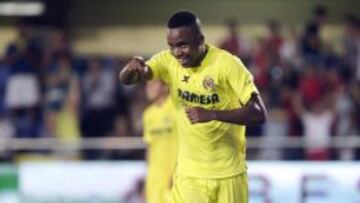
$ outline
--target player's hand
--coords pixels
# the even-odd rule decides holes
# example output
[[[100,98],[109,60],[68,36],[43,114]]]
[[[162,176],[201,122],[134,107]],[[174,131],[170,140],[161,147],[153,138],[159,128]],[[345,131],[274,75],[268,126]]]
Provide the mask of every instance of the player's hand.
[[[197,107],[189,107],[191,108],[186,108],[185,111],[189,119],[192,124],[199,123],[209,122],[210,121],[215,120],[215,118],[216,116],[214,111],[203,109],[205,108]]]
[[[145,75],[148,70],[143,58],[139,56],[135,56],[130,59],[130,60],[124,67],[120,73],[119,76],[120,81],[124,82],[122,83],[129,84],[139,82]]]
[[[139,56],[135,56],[131,58],[129,62],[125,65],[124,69],[129,72],[133,72],[144,73],[146,68],[146,66],[143,57]]]

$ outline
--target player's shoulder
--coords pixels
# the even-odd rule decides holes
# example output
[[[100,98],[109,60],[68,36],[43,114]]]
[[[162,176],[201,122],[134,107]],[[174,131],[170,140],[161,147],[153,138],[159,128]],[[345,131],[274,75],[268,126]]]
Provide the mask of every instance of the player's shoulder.
[[[165,49],[165,50],[160,51],[154,55],[153,54],[152,59],[155,59],[163,61],[168,61],[172,59],[172,57],[171,53],[169,49]]]
[[[214,45],[209,45],[209,47],[212,53],[213,57],[220,61],[222,62],[220,63],[233,64],[237,64],[241,63],[241,60],[236,56],[235,56],[229,52],[225,50],[218,47],[212,46]]]
[[[213,50],[215,63],[214,63],[217,68],[218,66],[219,72],[219,73],[225,77],[239,77],[239,75],[247,74],[248,70],[242,62],[240,58],[232,54],[227,51],[213,46],[212,48]]]

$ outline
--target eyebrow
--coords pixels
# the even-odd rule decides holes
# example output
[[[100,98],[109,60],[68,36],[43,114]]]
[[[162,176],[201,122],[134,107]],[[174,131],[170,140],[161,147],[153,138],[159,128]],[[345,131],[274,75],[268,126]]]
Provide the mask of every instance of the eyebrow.
[[[179,46],[189,44],[189,43],[183,40],[181,40],[177,42],[173,44],[172,45],[169,41],[168,44],[170,46]]]

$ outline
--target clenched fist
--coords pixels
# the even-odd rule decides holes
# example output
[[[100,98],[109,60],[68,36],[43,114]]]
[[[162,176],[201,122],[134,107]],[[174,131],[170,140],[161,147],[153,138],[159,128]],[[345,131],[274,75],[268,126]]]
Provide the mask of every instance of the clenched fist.
[[[119,76],[120,81],[121,81],[125,84],[130,84],[138,82],[143,79],[146,79],[148,72],[148,68],[145,63],[143,58],[139,56],[134,56],[134,57],[130,59],[130,60],[124,67],[120,73]]]
[[[207,110],[203,108],[199,107],[189,107],[191,108],[186,108],[185,111],[189,119],[192,124],[199,123],[209,122],[210,121],[215,120],[216,116],[216,114],[215,112],[211,110]]]

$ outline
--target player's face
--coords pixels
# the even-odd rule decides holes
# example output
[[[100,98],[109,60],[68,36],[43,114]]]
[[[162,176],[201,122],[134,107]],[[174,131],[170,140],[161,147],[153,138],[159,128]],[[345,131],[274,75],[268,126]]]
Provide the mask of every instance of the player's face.
[[[168,44],[170,48],[172,54],[179,62],[183,67],[195,67],[200,65],[200,60],[202,53],[202,49],[204,42],[203,37],[196,32],[193,27],[189,26],[182,26],[184,27],[174,28],[168,29],[167,38]]]
[[[151,80],[146,83],[146,95],[148,99],[148,100],[152,102],[156,100],[165,94],[167,94],[167,88],[165,84],[159,80]]]

